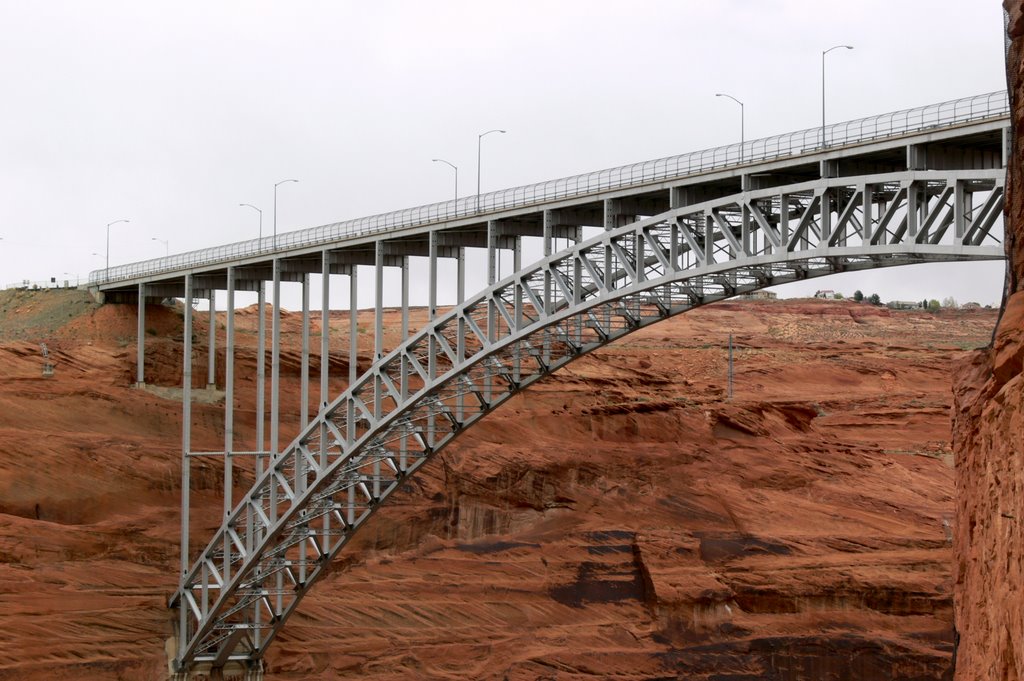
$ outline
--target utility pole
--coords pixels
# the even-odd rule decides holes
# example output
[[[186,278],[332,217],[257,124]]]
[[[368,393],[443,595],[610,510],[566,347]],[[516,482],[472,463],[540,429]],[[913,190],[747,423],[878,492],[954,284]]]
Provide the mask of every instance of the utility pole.
[[[731,402],[733,398],[733,379],[734,375],[733,350],[733,340],[732,335],[730,332],[728,343],[728,398]]]

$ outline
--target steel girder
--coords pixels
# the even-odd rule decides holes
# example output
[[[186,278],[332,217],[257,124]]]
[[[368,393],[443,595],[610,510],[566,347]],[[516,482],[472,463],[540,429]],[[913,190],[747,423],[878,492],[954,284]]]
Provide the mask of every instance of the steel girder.
[[[181,581],[169,605],[178,610],[178,670],[199,662],[221,665],[230,660],[257,662],[294,610],[353,535],[395,490],[440,450],[510,397],[584,354],[646,326],[701,305],[778,284],[845,271],[928,262],[1001,259],[1003,170],[927,171],[820,180],[750,192],[678,208],[609,231],[520,270],[427,325],[379,361],[322,411],[272,463],[237,505]]]

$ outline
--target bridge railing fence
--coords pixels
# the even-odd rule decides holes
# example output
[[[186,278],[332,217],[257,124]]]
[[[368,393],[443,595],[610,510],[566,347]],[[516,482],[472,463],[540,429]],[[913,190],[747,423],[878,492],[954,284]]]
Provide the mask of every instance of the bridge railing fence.
[[[742,146],[738,143],[606,169],[340,222],[133,263],[90,273],[89,283],[95,285],[266,255],[285,250],[329,244],[343,239],[442,222],[508,209],[666,180],[736,165],[779,159],[817,150],[890,137],[947,125],[960,124],[1007,115],[1009,111],[1007,91],[990,93],[859,119],[747,141]]]

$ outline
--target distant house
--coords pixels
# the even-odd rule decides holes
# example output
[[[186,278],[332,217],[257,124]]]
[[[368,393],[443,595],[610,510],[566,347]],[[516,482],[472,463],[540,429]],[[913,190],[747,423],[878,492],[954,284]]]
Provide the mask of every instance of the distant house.
[[[835,297],[835,293],[834,290],[820,290],[815,293],[814,298],[820,298],[831,299]]]
[[[968,310],[976,310],[981,309],[982,306],[976,302],[968,302],[961,305],[961,309]]]
[[[922,308],[922,301],[906,301],[895,300],[886,302],[886,306],[891,309],[899,310],[918,309]]]
[[[749,293],[743,294],[739,298],[750,300],[776,300],[778,295],[774,292],[764,290],[760,290]]]

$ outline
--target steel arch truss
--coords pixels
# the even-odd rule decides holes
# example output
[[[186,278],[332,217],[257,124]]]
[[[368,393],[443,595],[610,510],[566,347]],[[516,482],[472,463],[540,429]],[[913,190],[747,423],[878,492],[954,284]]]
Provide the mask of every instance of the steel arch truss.
[[[170,604],[179,614],[177,666],[183,671],[196,662],[258,661],[302,599],[358,529],[402,483],[457,436],[510,397],[582,355],[647,325],[707,303],[778,284],[850,270],[927,262],[1002,259],[1003,170],[984,171],[930,171],[820,180],[740,194],[671,210],[607,232],[514,273],[428,325],[381,360],[330,405],[278,456],[237,505],[184,577]]]

